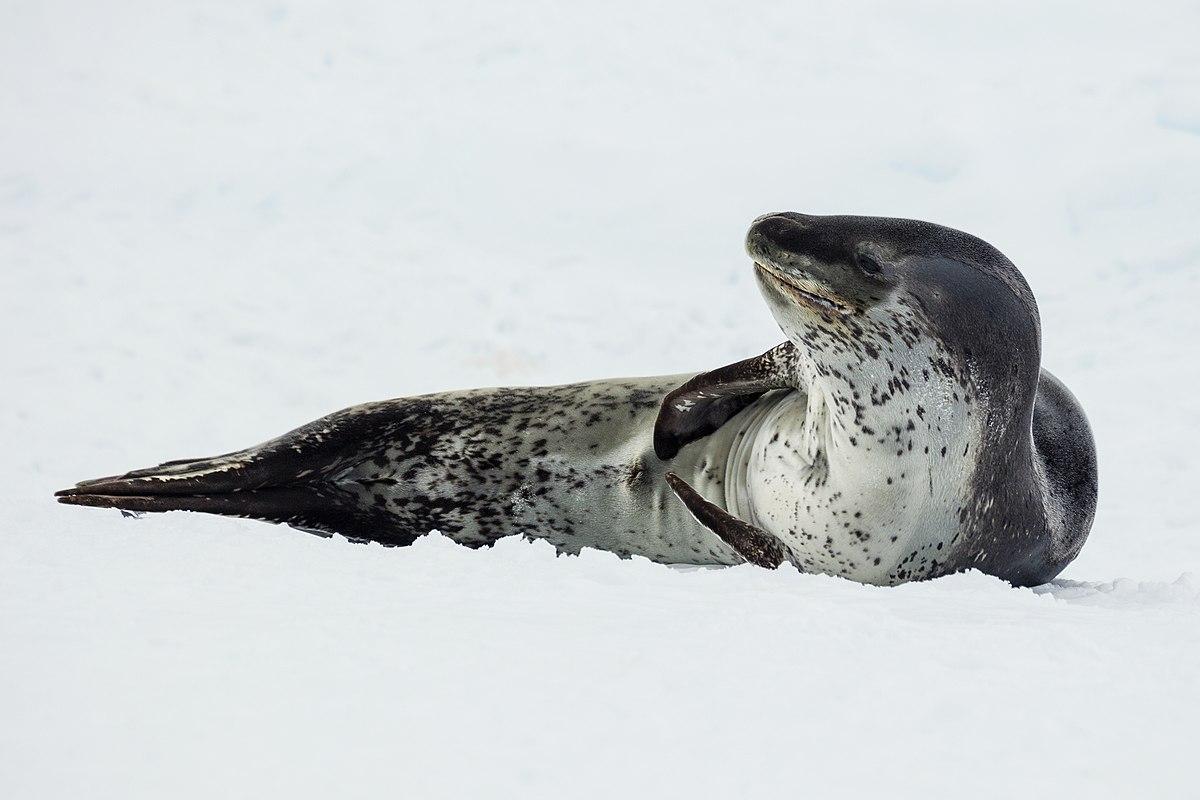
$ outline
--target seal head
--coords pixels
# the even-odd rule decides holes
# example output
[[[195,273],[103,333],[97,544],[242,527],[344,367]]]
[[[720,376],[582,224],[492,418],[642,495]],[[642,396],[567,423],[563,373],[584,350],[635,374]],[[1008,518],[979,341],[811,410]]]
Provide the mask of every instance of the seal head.
[[[1096,500],[1096,467],[1091,435],[1077,402],[1061,383],[1040,368],[1040,321],[1032,292],[1016,267],[994,247],[966,233],[921,221],[853,216],[817,216],[786,212],[755,219],[745,241],[762,292],[788,343],[756,359],[699,376],[666,398],[658,427],[677,448],[692,438],[687,417],[691,416],[696,434],[717,427],[739,397],[755,402],[769,389],[798,389],[762,427],[767,433],[746,450],[739,491],[727,491],[727,513],[782,539],[797,566],[876,583],[896,583],[976,567],[1023,585],[1052,579],[1077,553],[1090,527]]]

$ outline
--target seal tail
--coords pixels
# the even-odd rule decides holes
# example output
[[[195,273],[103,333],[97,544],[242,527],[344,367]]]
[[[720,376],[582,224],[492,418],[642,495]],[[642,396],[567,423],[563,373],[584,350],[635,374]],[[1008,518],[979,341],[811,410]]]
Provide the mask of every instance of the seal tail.
[[[394,520],[374,505],[365,502],[357,484],[339,482],[339,476],[372,455],[369,445],[372,435],[384,435],[389,415],[358,407],[334,414],[256,447],[210,458],[177,460],[115,476],[86,480],[54,494],[60,503],[135,512],[195,511],[281,523],[324,535],[340,534],[352,539],[394,545],[409,545],[417,536],[396,529]]]

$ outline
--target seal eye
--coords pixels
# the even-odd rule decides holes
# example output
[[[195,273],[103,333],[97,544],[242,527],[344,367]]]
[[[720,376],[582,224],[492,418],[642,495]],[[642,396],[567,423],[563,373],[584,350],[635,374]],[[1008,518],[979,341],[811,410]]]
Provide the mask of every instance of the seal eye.
[[[876,275],[882,272],[882,267],[875,257],[865,252],[861,252],[856,255],[857,266],[864,272],[872,275]]]

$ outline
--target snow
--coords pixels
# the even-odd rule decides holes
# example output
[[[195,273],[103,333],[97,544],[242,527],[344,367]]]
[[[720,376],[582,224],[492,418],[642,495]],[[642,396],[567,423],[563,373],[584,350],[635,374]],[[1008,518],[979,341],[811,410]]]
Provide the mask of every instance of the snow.
[[[5,501],[0,524],[0,792],[4,797],[413,796],[843,796],[1180,795],[1194,789],[1200,614],[1198,291],[1200,268],[1200,10],[1184,1],[1130,4],[636,3],[95,3],[9,0],[0,29],[0,437]],[[434,535],[396,551],[244,521],[180,514],[135,519],[53,504],[50,493],[81,478],[249,445],[350,403],[442,389],[676,372],[718,366],[765,350],[779,340],[739,247],[750,218],[777,209],[921,217],[970,231],[1001,247],[1025,272],[1042,306],[1043,360],[1084,402],[1100,446],[1101,496],[1095,528],[1080,557],[1053,586],[1017,591],[978,572],[887,590],[781,571],[675,569],[595,552],[557,559],[546,545],[514,540],[474,553]]]

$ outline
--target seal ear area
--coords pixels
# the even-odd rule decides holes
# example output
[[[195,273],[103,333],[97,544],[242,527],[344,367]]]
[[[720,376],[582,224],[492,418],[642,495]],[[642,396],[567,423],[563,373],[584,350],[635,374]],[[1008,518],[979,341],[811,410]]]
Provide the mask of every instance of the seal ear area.
[[[670,460],[687,444],[709,435],[767,391],[775,389],[791,388],[797,356],[796,347],[790,342],[785,342],[761,355],[697,375],[667,395],[662,402],[654,428],[654,450],[660,460]]]
[[[787,546],[779,539],[757,527],[738,518],[705,499],[685,481],[673,472],[668,472],[665,477],[668,484],[698,522],[713,532],[749,563],[769,569],[776,569],[786,560],[795,562]]]

